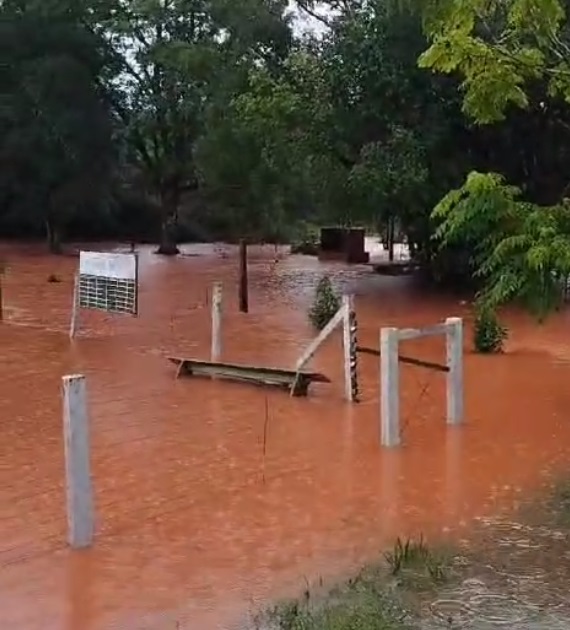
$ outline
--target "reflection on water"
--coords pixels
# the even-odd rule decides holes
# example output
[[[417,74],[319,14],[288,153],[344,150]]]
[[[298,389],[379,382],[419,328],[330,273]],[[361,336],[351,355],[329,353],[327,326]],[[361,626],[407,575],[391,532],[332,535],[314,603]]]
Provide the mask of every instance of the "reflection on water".
[[[568,370],[567,314],[560,314],[541,329],[517,313],[508,317],[513,332],[508,354],[494,358],[465,353],[466,425],[449,431],[445,425],[445,384],[442,375],[405,365],[400,372],[404,447],[396,452],[379,449],[378,358],[363,355],[360,361],[362,404],[351,406],[343,400],[340,336],[327,343],[314,359],[314,367],[330,376],[333,385],[315,386],[307,400],[228,382],[176,379],[166,353],[207,358],[210,346],[208,301],[213,281],[224,283],[223,359],[262,365],[292,366],[312,334],[305,315],[320,274],[330,273],[340,290],[355,292],[360,344],[377,348],[380,327],[430,324],[450,316],[468,316],[466,306],[448,299],[418,296],[405,279],[376,277],[369,269],[274,253],[273,247],[252,249],[250,272],[250,315],[238,313],[236,248],[192,245],[179,259],[165,259],[141,252],[140,318],[134,319],[82,311],[79,336],[73,344],[67,339],[75,260],[3,248],[9,266],[3,281],[6,322],[0,326],[0,627],[27,630],[134,628],[172,629],[177,621],[195,629],[223,628],[272,597],[296,593],[304,580],[341,575],[374,555],[397,535],[448,533],[462,539],[474,519],[514,510],[526,494],[545,485],[568,460],[570,445]],[[60,381],[63,374],[80,371],[87,375],[91,407],[93,466],[98,518],[96,543],[91,550],[76,555],[65,547]],[[441,338],[407,342],[406,354],[439,361],[445,354]],[[480,591],[467,602],[495,618],[502,607],[492,592]],[[456,604],[434,603],[434,618]],[[49,273],[62,277],[62,283],[47,283]],[[508,607],[518,615],[519,603]]]

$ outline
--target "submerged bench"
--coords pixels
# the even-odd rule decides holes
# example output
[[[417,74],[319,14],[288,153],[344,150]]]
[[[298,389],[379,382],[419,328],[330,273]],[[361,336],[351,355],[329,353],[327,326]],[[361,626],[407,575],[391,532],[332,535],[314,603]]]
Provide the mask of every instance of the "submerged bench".
[[[277,387],[291,391],[293,387],[293,396],[307,396],[309,386],[312,382],[331,383],[330,379],[324,375],[319,373],[302,371],[298,373],[294,370],[278,368],[258,367],[245,365],[189,359],[174,357],[167,357],[170,361],[178,366],[177,377],[182,374],[192,376],[206,376],[251,383],[258,385],[265,385]]]

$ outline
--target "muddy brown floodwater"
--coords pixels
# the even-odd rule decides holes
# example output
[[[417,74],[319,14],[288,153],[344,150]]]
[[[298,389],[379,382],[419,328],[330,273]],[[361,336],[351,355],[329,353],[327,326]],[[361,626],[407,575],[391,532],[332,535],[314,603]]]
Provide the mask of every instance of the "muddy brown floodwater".
[[[272,248],[251,250],[249,316],[238,313],[236,289],[237,251],[230,247],[193,246],[173,261],[141,251],[140,315],[137,319],[82,311],[79,337],[71,344],[67,336],[75,258],[50,258],[35,248],[2,247],[0,253],[8,266],[3,280],[5,321],[0,327],[0,627],[12,630],[200,629],[233,628],[253,610],[277,597],[296,594],[306,580],[339,576],[371,558],[397,535],[465,535],[474,519],[512,512],[524,497],[548,485],[570,461],[570,360],[569,313],[561,313],[541,328],[518,313],[507,316],[512,332],[507,355],[488,357],[471,354],[468,307],[454,300],[418,295],[404,279],[377,277],[365,267],[351,267],[283,254],[277,263]],[[445,387],[442,375],[403,365],[401,391],[404,447],[390,451],[379,448],[379,395],[377,358],[363,355],[360,362],[362,403],[352,406],[343,400],[340,335],[329,341],[312,364],[331,378],[333,384],[314,386],[308,398],[292,399],[286,394],[228,382],[178,379],[165,355],[209,357],[209,294],[213,281],[224,282],[223,359],[262,365],[291,366],[312,336],[305,314],[317,280],[324,271],[330,273],[339,287],[355,293],[360,343],[377,347],[380,326],[426,325],[454,315],[466,317],[465,393],[466,425],[448,431],[445,426]],[[65,543],[61,401],[61,376],[77,372],[87,375],[91,415],[92,462],[98,522],[94,546],[86,552],[70,552]],[[405,353],[432,360],[444,357],[442,339],[409,342]],[[61,283],[48,283],[50,273],[61,277]]]

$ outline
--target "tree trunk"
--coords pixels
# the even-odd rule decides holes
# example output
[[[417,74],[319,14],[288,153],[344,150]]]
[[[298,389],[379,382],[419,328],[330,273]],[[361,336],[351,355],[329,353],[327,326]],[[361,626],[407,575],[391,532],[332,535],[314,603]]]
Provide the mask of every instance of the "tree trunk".
[[[156,253],[161,255],[172,256],[179,254],[179,250],[176,243],[175,230],[179,199],[178,191],[170,190],[166,190],[161,195],[162,208],[161,219],[161,231],[159,245]]]
[[[47,242],[50,253],[58,255],[62,253],[61,235],[57,227],[49,217],[46,222],[46,232]]]
[[[389,261],[392,262],[394,261],[394,249],[395,227],[395,222],[393,217],[389,217],[388,222],[388,243]]]

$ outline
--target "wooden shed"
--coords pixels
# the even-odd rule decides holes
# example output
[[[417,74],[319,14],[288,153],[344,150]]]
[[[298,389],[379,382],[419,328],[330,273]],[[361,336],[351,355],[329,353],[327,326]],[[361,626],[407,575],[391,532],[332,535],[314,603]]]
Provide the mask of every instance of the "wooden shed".
[[[319,260],[337,260],[349,263],[360,264],[369,262],[369,253],[365,251],[365,230],[361,228],[323,227],[320,232]]]

